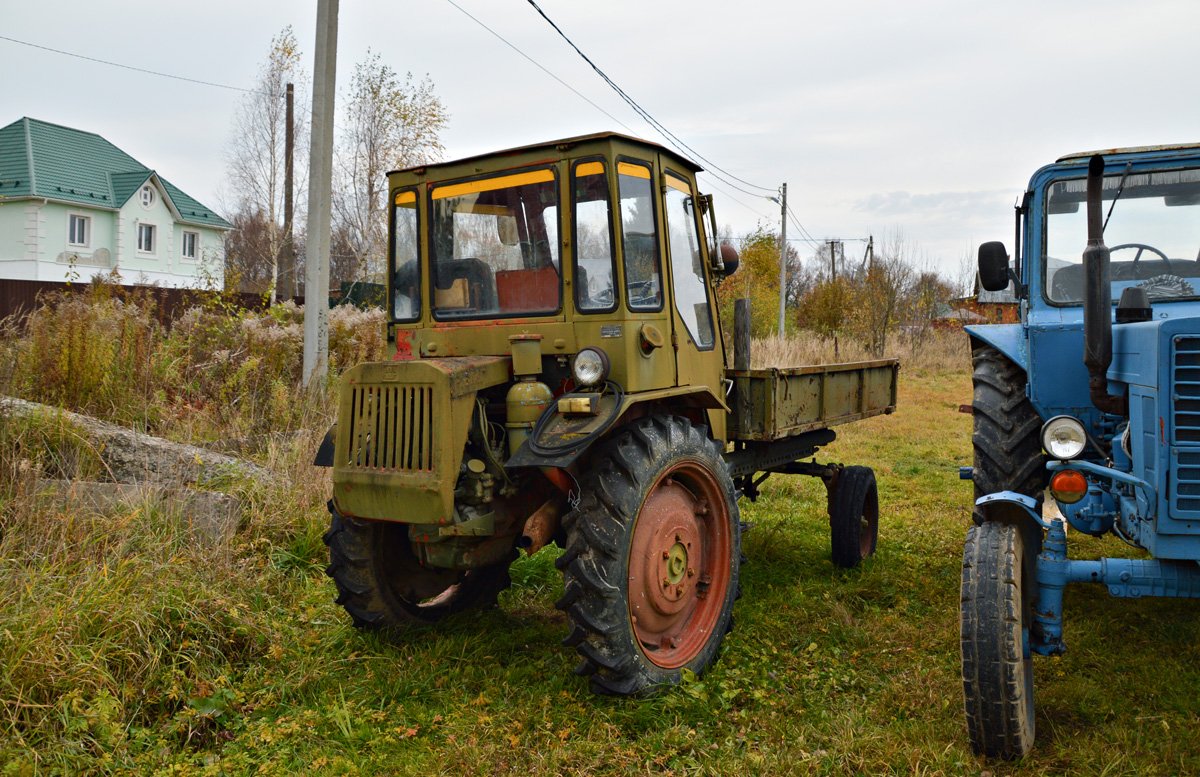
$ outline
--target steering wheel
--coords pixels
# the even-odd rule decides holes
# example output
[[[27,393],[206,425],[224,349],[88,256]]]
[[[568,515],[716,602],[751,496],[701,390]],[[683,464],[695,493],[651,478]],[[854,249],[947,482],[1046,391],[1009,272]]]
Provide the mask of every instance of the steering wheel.
[[[1136,248],[1137,252],[1132,263],[1132,272],[1135,279],[1138,278],[1138,263],[1143,252],[1148,251],[1155,254],[1160,257],[1166,266],[1168,275],[1178,275],[1172,266],[1170,260],[1164,252],[1159,249],[1149,245],[1141,243],[1126,243],[1109,248],[1110,254],[1119,250]]]

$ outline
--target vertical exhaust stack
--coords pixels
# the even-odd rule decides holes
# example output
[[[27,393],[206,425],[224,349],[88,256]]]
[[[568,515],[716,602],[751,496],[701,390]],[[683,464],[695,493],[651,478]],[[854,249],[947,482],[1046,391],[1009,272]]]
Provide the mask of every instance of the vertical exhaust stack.
[[[1101,155],[1094,155],[1089,162],[1087,182],[1087,207],[1088,241],[1083,256],[1085,289],[1084,312],[1084,362],[1089,374],[1089,386],[1092,403],[1103,413],[1123,416],[1127,415],[1127,396],[1109,394],[1107,373],[1112,361],[1112,299],[1110,277],[1110,253],[1103,240],[1102,196],[1104,161]]]

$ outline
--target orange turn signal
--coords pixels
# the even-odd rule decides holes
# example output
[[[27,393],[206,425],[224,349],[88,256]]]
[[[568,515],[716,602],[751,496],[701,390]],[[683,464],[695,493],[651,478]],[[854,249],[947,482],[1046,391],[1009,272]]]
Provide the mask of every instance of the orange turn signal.
[[[1086,479],[1078,470],[1064,469],[1055,473],[1051,478],[1049,487],[1051,494],[1057,501],[1068,504],[1073,504],[1080,501],[1087,493],[1089,487]]]

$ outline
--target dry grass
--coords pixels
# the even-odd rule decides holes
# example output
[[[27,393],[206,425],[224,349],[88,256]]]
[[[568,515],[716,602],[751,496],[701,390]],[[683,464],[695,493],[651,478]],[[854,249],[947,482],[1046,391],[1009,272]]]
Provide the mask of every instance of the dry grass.
[[[837,341],[810,333],[806,333],[781,341],[777,338],[755,339],[751,347],[751,368],[794,367],[817,364],[859,362],[875,359],[860,342],[847,338]],[[899,358],[905,370],[956,371],[969,362],[970,354],[967,336],[962,329],[932,331],[919,338],[896,336],[889,339],[884,358]]]

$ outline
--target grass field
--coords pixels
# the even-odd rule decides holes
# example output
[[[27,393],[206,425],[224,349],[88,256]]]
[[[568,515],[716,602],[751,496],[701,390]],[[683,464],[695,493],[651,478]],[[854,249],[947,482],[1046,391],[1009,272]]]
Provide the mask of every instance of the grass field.
[[[567,630],[553,603],[562,590],[552,547],[517,563],[500,607],[410,633],[398,645],[351,629],[324,574],[327,474],[305,464],[311,446],[262,454],[292,478],[286,486],[231,485],[251,506],[249,519],[230,550],[214,552],[158,519],[152,507],[92,515],[46,507],[10,483],[0,498],[0,774],[280,774],[675,774],[1143,775],[1200,773],[1200,610],[1186,601],[1119,601],[1092,589],[1067,589],[1067,654],[1059,660],[1035,660],[1038,742],[1023,762],[989,763],[970,754],[963,723],[957,635],[958,580],[971,486],[957,479],[957,466],[970,463],[970,417],[957,411],[970,397],[969,369],[936,362],[903,369],[898,413],[845,427],[822,459],[872,465],[879,478],[882,517],[878,554],[854,572],[832,567],[823,489],[816,480],[782,476],[768,480],[756,505],[742,501],[742,518],[751,522],[735,629],[709,673],[648,700],[597,698],[571,673],[577,657],[558,643]],[[21,455],[57,444],[45,429],[0,426],[0,453],[19,473]],[[1073,555],[1121,554],[1125,546],[1072,536]]]

